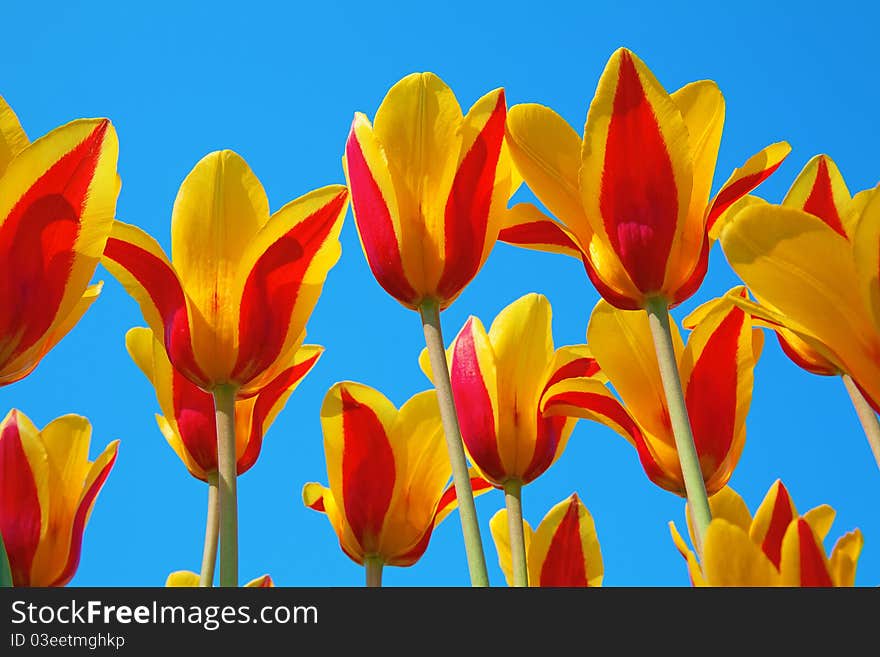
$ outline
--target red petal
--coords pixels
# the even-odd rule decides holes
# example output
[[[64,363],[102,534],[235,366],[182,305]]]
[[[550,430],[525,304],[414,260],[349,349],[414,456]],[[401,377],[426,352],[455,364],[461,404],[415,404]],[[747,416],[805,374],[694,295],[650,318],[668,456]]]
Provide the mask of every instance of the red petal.
[[[782,543],[787,527],[793,519],[791,499],[784,485],[780,482],[769,525],[761,547],[764,552],[776,568],[780,568]]]
[[[572,495],[566,514],[554,533],[541,569],[539,586],[544,587],[582,587],[589,586],[580,534],[580,528],[578,516],[578,501],[576,495]]]
[[[802,587],[834,587],[822,556],[822,551],[817,543],[812,530],[805,519],[798,518],[798,533],[800,564],[800,578]]]
[[[803,210],[820,218],[831,228],[843,237],[848,238],[834,201],[832,186],[828,170],[826,159],[822,156],[819,160],[816,177],[809,195],[803,206]]]

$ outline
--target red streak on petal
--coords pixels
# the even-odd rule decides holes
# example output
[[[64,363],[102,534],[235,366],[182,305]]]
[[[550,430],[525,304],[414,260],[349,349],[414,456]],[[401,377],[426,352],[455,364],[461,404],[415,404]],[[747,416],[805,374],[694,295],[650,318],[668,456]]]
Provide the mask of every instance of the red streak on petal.
[[[833,365],[827,362],[821,363],[805,359],[801,355],[781,334],[776,332],[777,339],[782,350],[796,365],[809,372],[817,375],[828,376],[835,376],[839,374],[839,370]]]
[[[309,507],[314,510],[321,512],[326,513],[326,510],[324,502],[323,495],[314,501]]]
[[[246,384],[267,370],[280,355],[285,343],[305,275],[319,250],[327,241],[347,199],[347,191],[342,191],[328,203],[294,226],[267,249],[258,260],[249,274],[242,295],[239,325],[240,342],[237,361],[231,379],[242,385]]]
[[[515,245],[553,245],[573,250],[577,252],[581,251],[580,247],[553,221],[546,220],[520,224],[502,229],[499,233],[498,240]]]
[[[210,384],[195,361],[192,346],[188,314],[184,294],[176,274],[170,266],[159,258],[137,245],[111,237],[106,244],[104,256],[115,261],[132,275],[149,295],[161,318],[164,330],[164,343],[170,363],[196,385],[206,385]]]
[[[599,367],[598,362],[593,358],[586,357],[575,359],[565,364],[554,372],[548,380],[544,388],[543,393],[555,384],[563,380],[571,378],[590,377],[599,372]]]
[[[51,586],[64,586],[73,578],[80,560],[83,535],[90,510],[97,496],[104,484],[116,460],[116,453],[114,453],[90,487],[85,491],[75,514],[72,530],[70,550],[65,568]]]
[[[483,378],[473,336],[473,320],[469,319],[455,344],[450,371],[450,375],[455,405],[458,412],[462,437],[472,461],[488,477],[495,483],[502,483],[508,475],[501,461],[498,449],[494,415],[491,398]]]
[[[646,294],[661,291],[678,220],[678,195],[673,167],[664,138],[630,55],[624,52],[621,58],[618,82],[605,147],[605,156],[600,197],[600,210],[609,240],[637,289]]]
[[[536,418],[537,426],[537,432],[531,461],[520,477],[524,484],[531,482],[545,472],[552,464],[560,443],[567,418],[560,416],[542,417],[539,411]]]
[[[383,425],[372,409],[356,400],[346,389],[341,392],[343,408],[342,412],[344,443],[342,459],[343,502],[346,519],[365,553],[373,552],[378,546],[378,539],[392,496],[396,474],[394,455]]]
[[[721,214],[735,202],[753,190],[777,170],[783,161],[781,160],[766,169],[743,177],[733,182],[729,185],[721,189],[715,198],[707,215],[706,226],[707,234]]]
[[[588,587],[588,581],[585,561],[580,534],[580,524],[578,514],[578,501],[577,496],[573,495],[563,518],[553,535],[544,561],[541,568],[539,586],[544,587]]]
[[[822,557],[822,550],[816,542],[815,536],[806,520],[798,518],[798,533],[800,564],[800,586],[805,587],[833,587],[834,585],[827,568]]]
[[[0,434],[0,529],[5,545],[11,569],[14,586],[30,586],[31,565],[39,544],[41,525],[41,511],[36,483],[28,460],[22,445],[17,422],[16,413]]]
[[[837,233],[846,238],[847,236],[834,201],[833,190],[827,165],[826,158],[820,157],[818,165],[817,173],[809,195],[804,204],[803,210],[818,217]]]
[[[708,268],[711,243],[706,233],[698,260],[693,270],[689,276],[672,295],[669,307],[672,308],[686,300],[696,293],[705,278]]]
[[[437,297],[442,300],[454,298],[479,271],[486,239],[497,166],[503,140],[506,115],[505,97],[503,91],[499,95],[495,108],[462,161],[455,176],[445,208],[445,249],[444,270],[437,289]]]
[[[370,269],[378,282],[391,296],[407,306],[412,306],[419,301],[419,295],[411,286],[403,269],[399,240],[399,236],[395,232],[389,209],[371,172],[352,128],[346,144],[346,157],[354,216]]]
[[[794,518],[791,501],[786,488],[780,483],[778,487],[777,495],[771,515],[771,519],[761,546],[765,554],[778,569],[780,565],[782,542],[788,525]]]
[[[52,325],[61,304],[76,255],[75,246],[80,230],[89,189],[98,163],[109,122],[105,120],[98,124],[88,137],[50,166],[18,200],[0,226],[0,341],[0,350],[7,363],[37,342]]]
[[[215,412],[213,396],[198,387],[178,372],[172,369],[172,396],[175,419],[181,440],[185,448],[195,463],[206,473],[218,471],[218,463]]]
[[[695,444],[700,461],[704,478],[709,479],[726,457],[734,441],[737,404],[737,353],[741,332],[751,328],[745,325],[746,314],[738,308],[732,308],[720,323],[707,341],[695,364],[688,382],[685,397]]]

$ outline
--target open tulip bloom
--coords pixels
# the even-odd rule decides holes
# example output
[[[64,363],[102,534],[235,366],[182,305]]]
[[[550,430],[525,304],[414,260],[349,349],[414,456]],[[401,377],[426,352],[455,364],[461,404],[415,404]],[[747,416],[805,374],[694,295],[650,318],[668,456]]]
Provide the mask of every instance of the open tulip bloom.
[[[494,319],[488,334],[478,318],[470,316],[447,352],[453,394],[460,422],[464,444],[474,468],[495,487],[504,490],[511,535],[509,543],[513,548],[513,564],[516,586],[527,586],[526,553],[521,504],[521,489],[546,471],[562,453],[577,419],[553,413],[552,400],[560,398],[569,390],[579,390],[579,379],[602,375],[587,345],[572,345],[554,349],[551,325],[552,311],[548,299],[540,294],[528,294],[509,305]],[[420,362],[426,374],[432,376],[431,364],[426,351],[421,354]]]
[[[576,414],[605,424],[619,433],[634,446],[647,476],[658,486],[682,496],[687,493],[663,391],[659,366],[654,350],[647,318],[643,313],[620,310],[601,300],[591,315],[587,336],[592,352],[603,372],[620,396],[622,403],[598,380],[582,379],[550,399],[555,412]],[[761,330],[753,329],[750,315],[736,306],[727,296],[698,308],[685,322],[694,329],[684,346],[676,328],[672,333],[676,359],[684,383],[684,401],[692,423],[701,480],[710,495],[725,486],[737,464],[745,442],[745,422],[752,396],[753,371],[763,343]]]
[[[669,524],[675,544],[687,562],[691,582],[695,586],[777,586],[802,587],[850,587],[854,585],[857,564],[863,543],[862,533],[857,529],[840,537],[828,558],[823,544],[835,517],[835,510],[825,504],[799,515],[785,486],[778,480],[772,485],[753,518],[741,497],[730,488],[724,488],[711,498],[713,519],[703,541],[702,553],[700,558],[689,548],[673,523]]]
[[[263,186],[240,156],[230,151],[219,151],[205,156],[182,182],[172,213],[171,261],[154,239],[135,226],[115,222],[105,249],[103,263],[140,305],[145,320],[163,346],[173,368],[195,385],[213,394],[217,412],[218,460],[220,487],[220,583],[225,586],[237,586],[237,547],[235,398],[256,395],[289,368],[303,341],[306,323],[319,297],[328,271],[338,260],[341,250],[338,239],[349,196],[344,186],[331,185],[306,194],[271,214]]]
[[[527,522],[523,522],[528,566],[528,585],[536,587],[574,587],[601,586],[603,577],[603,562],[594,522],[588,510],[575,493],[568,498],[554,506],[543,519],[534,532]],[[509,520],[507,510],[503,509],[495,514],[489,524],[499,558],[499,564],[510,586],[514,586],[516,581],[508,529]]]
[[[21,411],[11,410],[0,426],[0,531],[5,543],[13,586],[64,586],[73,578],[80,561],[83,534],[94,504],[116,460],[118,441],[111,442],[93,463],[88,457],[92,427],[86,418],[74,414],[56,418],[39,431]]]
[[[20,380],[32,371],[48,351],[68,333],[98,296],[101,284],[89,286],[112,226],[119,189],[119,180],[116,172],[118,145],[115,130],[107,119],[82,119],[71,122],[30,143],[11,108],[0,97],[0,266],[4,270],[0,274],[0,386]]]
[[[191,571],[175,571],[167,577],[165,587],[197,587],[202,586],[199,574]],[[270,575],[263,575],[245,584],[244,588],[273,588],[275,585]]]
[[[320,409],[329,487],[310,482],[303,487],[303,501],[307,507],[326,514],[346,555],[365,568],[367,586],[380,586],[383,565],[409,566],[414,564],[426,551],[433,530],[457,505],[454,487],[448,486],[451,470],[444,444],[436,392],[428,391],[417,394],[398,409],[378,391],[359,383],[344,382],[335,384],[328,392]],[[492,487],[474,472],[470,482],[475,493],[487,492]]]
[[[218,444],[213,396],[199,388],[172,367],[163,345],[148,328],[132,328],[126,335],[126,346],[132,358],[154,387],[163,415],[156,416],[160,431],[191,474],[209,485],[206,533],[201,578],[203,587],[213,583],[219,525]],[[236,471],[239,476],[253,466],[259,456],[264,435],[295,389],[321,356],[324,348],[305,344],[296,353],[290,366],[255,395],[235,400]]]
[[[371,124],[365,115],[356,113],[347,141],[343,163],[351,194],[352,210],[367,262],[380,285],[404,306],[420,312],[432,364],[439,374],[435,380],[460,511],[472,584],[486,586],[488,581],[480,534],[443,353],[440,311],[449,306],[479,271],[495,243],[507,211],[507,202],[519,183],[503,143],[506,112],[504,92],[499,89],[487,93],[464,115],[454,94],[442,80],[432,73],[415,73],[402,79],[390,89]]]
[[[866,190],[852,197],[835,163],[824,154],[810,160],[793,184],[780,207],[753,197],[721,227],[723,250],[734,271],[746,282],[759,304],[741,298],[736,302],[775,332],[784,351],[799,367],[816,374],[842,376],[876,459],[880,466],[880,426],[874,411],[880,410],[880,279],[880,190]]]
[[[513,244],[572,255],[582,260],[590,279],[604,299],[617,308],[628,310],[644,309],[648,313],[687,493],[695,514],[699,534],[708,525],[710,513],[675,361],[667,309],[694,295],[705,277],[715,225],[734,203],[772,174],[791,149],[783,142],[770,145],[734,172],[713,198],[710,194],[726,107],[716,83],[707,80],[691,83],[669,95],[646,66],[632,51],[622,48],[611,55],[590,106],[582,139],[559,115],[543,105],[530,104],[511,107],[507,123],[507,142],[515,165],[536,196],[560,221],[555,221],[529,205],[515,206],[499,238]]]

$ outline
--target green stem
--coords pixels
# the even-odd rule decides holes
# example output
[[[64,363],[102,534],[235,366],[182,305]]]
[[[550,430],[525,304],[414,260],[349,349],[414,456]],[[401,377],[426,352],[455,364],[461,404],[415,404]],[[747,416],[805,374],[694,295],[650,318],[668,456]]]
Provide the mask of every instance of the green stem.
[[[383,561],[378,557],[366,557],[364,562],[366,577],[366,587],[371,588],[378,588],[382,586]]]
[[[508,479],[504,485],[505,502],[507,513],[514,587],[528,587],[528,573],[521,498],[522,482],[518,479]]]
[[[219,491],[218,474],[216,471],[208,474],[208,494],[207,515],[203,556],[199,583],[199,587],[209,587],[213,586],[218,546],[219,524]]]
[[[470,478],[452,391],[441,328],[439,304],[434,300],[425,300],[420,307],[420,313],[444,430],[459,510],[469,570],[472,586],[485,587],[489,585],[487,569]]]
[[[0,588],[9,588],[13,586],[13,580],[9,561],[2,535],[0,535]]]
[[[880,468],[880,423],[874,411],[850,376],[845,374],[841,376],[851,399],[878,466]]]
[[[702,539],[711,520],[711,513],[704,481],[692,433],[673,344],[668,312],[668,302],[664,299],[656,297],[648,301],[645,309],[647,313],[656,353],[685,488],[688,504],[694,520],[694,532],[698,551],[702,551]]]
[[[235,406],[236,388],[230,384],[216,386],[213,391],[218,448],[219,496],[220,587],[238,587],[238,529],[237,506],[237,471],[235,425]]]

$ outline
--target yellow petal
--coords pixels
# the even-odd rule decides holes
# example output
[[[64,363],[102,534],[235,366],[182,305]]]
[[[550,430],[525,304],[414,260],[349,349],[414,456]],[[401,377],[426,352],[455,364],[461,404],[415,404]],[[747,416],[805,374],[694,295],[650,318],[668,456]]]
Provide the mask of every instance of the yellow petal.
[[[834,509],[828,505],[823,504],[812,509],[803,514],[803,518],[807,521],[820,541],[824,541],[833,523],[836,513]]]
[[[198,587],[200,578],[197,573],[190,571],[176,571],[169,574],[165,583],[165,587]]]
[[[0,176],[2,176],[10,161],[28,145],[29,141],[15,113],[2,96],[0,96]]]
[[[507,138],[513,160],[529,187],[552,214],[573,231],[581,235],[584,244],[589,243],[592,231],[583,209],[579,188],[578,174],[581,164],[581,154],[582,140],[575,130],[560,116],[550,108],[537,104],[521,104],[510,108],[507,119]]]
[[[500,509],[490,520],[490,530],[498,557],[499,565],[505,576],[505,580],[510,587],[514,586],[513,580],[512,561],[510,542],[510,533],[507,513],[506,509]],[[528,554],[533,532],[531,527],[527,521],[523,520],[524,539],[526,554]]]
[[[185,292],[197,310],[194,319],[194,341],[197,359],[209,378],[220,381],[232,368],[237,347],[238,306],[235,296],[239,263],[246,247],[269,218],[268,200],[262,186],[247,164],[238,154],[228,150],[213,152],[200,160],[182,183],[177,195],[172,213],[172,260]]]
[[[707,586],[751,587],[758,586],[776,586],[780,583],[777,571],[761,549],[751,541],[747,533],[741,528],[722,519],[713,519],[704,537],[702,562]]]
[[[667,436],[670,431],[664,391],[653,341],[646,313],[642,311],[620,311],[603,300],[594,307],[587,330],[587,340],[597,361],[620,396],[626,407],[636,420],[647,432],[656,436]],[[676,356],[679,360],[684,347],[675,322],[670,318]]]
[[[401,224],[401,240],[404,269],[416,289],[423,289],[442,275],[442,255],[444,251],[444,219],[446,200],[456,171],[462,138],[458,131],[463,119],[461,109],[451,89],[435,74],[427,72],[408,75],[390,89],[376,113],[373,123],[373,131],[384,150],[394,187]]]
[[[552,311],[546,296],[532,293],[522,297],[503,309],[494,320],[489,332],[489,337],[495,356],[498,390],[498,447],[502,461],[508,473],[521,473],[531,461],[534,452],[537,426],[531,418],[535,418],[549,367],[554,357],[554,349],[551,324]]]
[[[604,568],[599,544],[593,519],[585,505],[575,494],[557,504],[549,511],[532,535],[528,552],[529,586],[601,586],[604,574]]]
[[[668,524],[673,541],[680,554],[684,557],[686,561],[690,579],[693,586],[697,587],[706,586],[705,581],[696,555],[685,542],[674,523],[671,520]],[[694,541],[692,535],[690,540]]]
[[[863,545],[863,539],[861,531],[857,529],[844,535],[835,543],[829,562],[829,566],[835,586],[842,587],[849,587],[854,586],[856,568]]]

